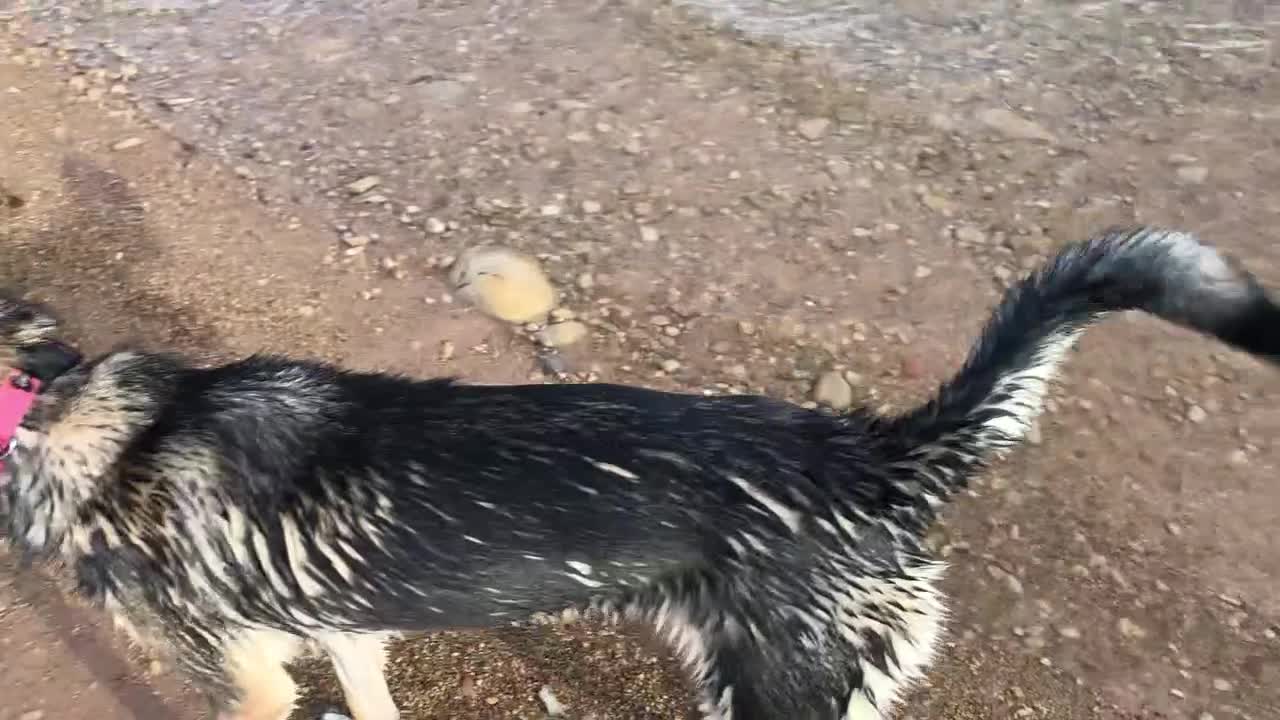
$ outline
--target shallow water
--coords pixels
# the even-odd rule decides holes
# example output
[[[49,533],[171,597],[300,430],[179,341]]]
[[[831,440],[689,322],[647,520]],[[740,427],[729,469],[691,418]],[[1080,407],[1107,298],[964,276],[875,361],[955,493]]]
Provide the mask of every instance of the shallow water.
[[[731,31],[792,46],[822,49],[835,68],[850,74],[928,86],[951,80],[966,82],[997,72],[1033,72],[1065,49],[1096,58],[1099,50],[1118,61],[1141,61],[1144,28],[1154,25],[1175,28],[1191,46],[1238,53],[1246,60],[1266,59],[1280,19],[1280,6],[1258,0],[1155,0],[1146,2],[1057,0],[674,0],[676,5]],[[302,26],[327,25],[334,34],[368,39],[370,29],[388,30],[387,18],[413,16],[414,22],[462,10],[491,23],[547,11],[608,16],[616,10],[610,0],[588,3],[527,0],[502,0],[480,3],[469,0],[111,0],[93,4],[30,0],[19,5],[47,31],[96,45],[125,47],[150,64],[185,63],[216,57],[227,61],[246,54],[254,40],[285,35]],[[196,38],[204,53],[191,53],[192,38]]]
[[[1213,52],[1228,50],[1262,58],[1269,52],[1280,17],[1280,6],[1260,0],[1162,0],[1143,2],[1114,0],[728,0],[677,0],[677,4],[694,9],[720,24],[751,36],[798,46],[825,48],[836,65],[855,73],[873,69],[910,74],[921,72],[932,79],[961,78],[1000,69],[1034,68],[1041,59],[1038,49],[1080,48],[1081,52],[1102,50],[1117,61],[1138,58],[1150,39],[1141,37],[1144,29],[1154,25],[1176,29],[1187,42]]]

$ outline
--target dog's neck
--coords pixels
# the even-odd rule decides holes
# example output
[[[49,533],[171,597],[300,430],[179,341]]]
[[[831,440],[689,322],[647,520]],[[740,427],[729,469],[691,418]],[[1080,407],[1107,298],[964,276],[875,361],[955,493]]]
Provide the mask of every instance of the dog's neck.
[[[167,356],[119,350],[70,367],[44,387],[18,431],[18,446],[7,472],[12,478],[6,494],[13,502],[8,522],[11,539],[36,555],[58,549],[78,509],[95,494],[112,488],[112,476],[126,450],[139,434],[151,427],[170,400],[183,365]]]
[[[80,365],[83,356],[69,346],[53,341],[46,341],[18,348],[13,366],[0,369],[0,490],[5,490],[19,472],[19,468],[8,466],[21,445],[31,442],[37,434],[28,429],[42,402],[42,393],[59,378]],[[18,539],[23,548],[36,546],[44,550],[52,525],[63,523],[54,517],[54,498],[43,492],[43,522],[31,538],[25,531]],[[34,526],[32,508],[25,502],[11,503],[12,493],[0,493],[0,505],[12,530],[17,520],[29,530]],[[26,484],[22,479],[13,485]]]

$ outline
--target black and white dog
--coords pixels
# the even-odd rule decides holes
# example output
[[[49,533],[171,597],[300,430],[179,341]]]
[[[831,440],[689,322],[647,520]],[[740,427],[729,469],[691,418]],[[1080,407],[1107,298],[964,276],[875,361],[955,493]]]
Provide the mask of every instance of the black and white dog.
[[[1054,372],[1084,328],[1110,311],[1141,309],[1271,361],[1280,357],[1280,312],[1252,276],[1186,233],[1141,228],[1109,232],[1067,248],[1004,297],[960,372],[929,403],[898,417],[882,417],[863,410],[838,418],[762,397],[702,397],[607,385],[472,386],[345,371],[324,365],[258,357],[215,368],[196,368],[174,357],[127,350],[84,361],[51,340],[56,326],[40,308],[13,299],[0,303],[0,364],[14,369],[0,396],[0,433],[16,432],[8,469],[9,537],[26,552],[65,559],[85,594],[106,606],[139,641],[167,650],[208,693],[223,720],[284,720],[297,694],[284,665],[304,646],[318,645],[330,655],[357,720],[392,720],[399,715],[383,678],[384,642],[398,632],[505,624],[571,607],[654,626],[689,668],[705,717],[720,720],[872,720],[884,717],[902,689],[926,670],[943,629],[942,564],[928,555],[921,541],[940,509],[992,456],[1018,444],[1041,409]]]

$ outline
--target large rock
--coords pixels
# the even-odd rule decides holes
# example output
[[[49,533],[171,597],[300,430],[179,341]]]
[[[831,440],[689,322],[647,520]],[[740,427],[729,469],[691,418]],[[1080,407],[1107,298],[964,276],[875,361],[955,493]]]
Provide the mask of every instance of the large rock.
[[[512,249],[493,246],[483,246],[465,250],[457,260],[449,275],[459,296],[475,305],[488,314],[507,322],[520,323],[543,321],[556,302],[556,291],[535,259]]]

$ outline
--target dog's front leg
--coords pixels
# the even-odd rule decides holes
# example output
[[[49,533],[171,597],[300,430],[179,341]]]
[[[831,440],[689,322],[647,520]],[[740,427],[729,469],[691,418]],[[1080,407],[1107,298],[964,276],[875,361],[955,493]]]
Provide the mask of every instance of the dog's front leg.
[[[342,688],[348,706],[356,720],[399,720],[400,715],[387,686],[384,672],[386,661],[386,637],[378,634],[325,633],[315,637],[331,659]]]
[[[284,666],[296,656],[301,644],[299,638],[281,632],[265,630],[244,631],[232,639],[224,650],[224,671],[234,687],[238,696],[232,704],[218,713],[218,720],[288,720],[294,708],[297,696],[297,686]]]

